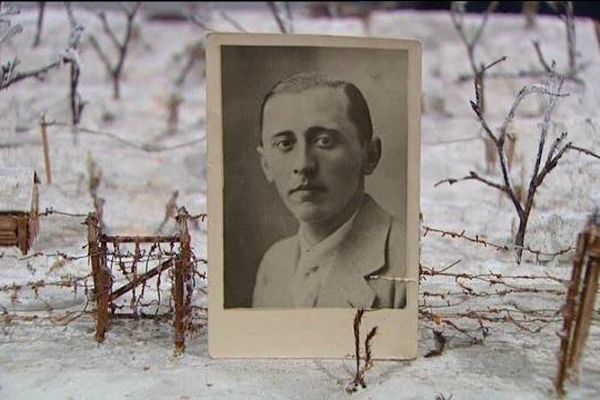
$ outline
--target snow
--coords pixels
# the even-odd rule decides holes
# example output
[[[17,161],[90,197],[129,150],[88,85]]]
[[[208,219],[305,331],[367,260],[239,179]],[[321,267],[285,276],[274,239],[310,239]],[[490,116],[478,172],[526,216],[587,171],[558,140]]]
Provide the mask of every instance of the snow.
[[[34,175],[33,171],[20,168],[0,167],[0,176],[4,177],[0,183],[0,212],[9,211],[30,212],[32,203],[31,195],[33,190],[34,182]]]
[[[366,377],[367,388],[349,396],[344,389],[353,376],[353,360],[212,360],[207,353],[206,315],[200,312],[195,319],[197,331],[188,341],[185,355],[173,356],[173,329],[167,321],[115,320],[103,344],[94,342],[94,320],[88,313],[66,324],[60,316],[75,316],[87,306],[83,279],[77,289],[52,286],[21,290],[15,299],[12,290],[0,290],[0,310],[7,310],[0,325],[0,399],[180,399],[381,398],[432,399],[438,394],[457,399],[536,399],[553,397],[552,387],[559,344],[559,317],[536,334],[524,331],[509,323],[489,323],[489,335],[482,344],[473,345],[457,331],[422,319],[418,359],[407,362],[377,362]],[[142,151],[140,145],[170,147],[204,138],[205,120],[204,80],[199,66],[190,74],[182,92],[179,131],[167,134],[167,104],[174,80],[184,64],[173,57],[202,36],[201,29],[185,22],[141,21],[140,38],[133,43],[125,64],[121,101],[114,101],[103,65],[85,40],[81,47],[82,71],[80,93],[87,104],[80,125],[93,130],[113,134],[139,147],[129,146],[105,135],[76,132],[59,124],[48,127],[53,185],[40,185],[40,210],[50,207],[73,214],[85,214],[94,208],[88,189],[87,161],[91,157],[103,172],[98,194],[106,200],[104,211],[108,234],[154,234],[165,214],[165,206],[173,191],[179,190],[178,202],[193,215],[206,212],[205,142],[162,152]],[[433,187],[441,179],[466,176],[471,169],[491,179],[499,179],[498,172],[486,174],[480,127],[468,103],[474,96],[472,82],[456,83],[457,77],[470,72],[465,50],[446,13],[376,12],[367,24],[357,19],[338,20],[295,18],[296,32],[418,38],[423,44],[423,88],[421,206],[425,226],[459,232],[510,247],[517,217],[510,201],[491,188],[472,181]],[[592,208],[600,204],[600,162],[583,154],[568,153],[539,189],[525,244],[547,253],[572,247]],[[49,121],[69,122],[67,68],[50,72],[44,81],[28,80],[0,92],[0,164],[36,170],[41,178],[44,165],[38,121],[43,112]],[[0,248],[0,288],[42,280],[48,284],[88,275],[85,218],[52,214],[41,219],[40,233],[31,251],[49,255],[22,260],[17,248]],[[569,278],[571,252],[555,258],[527,255],[520,266],[512,253],[429,232],[421,242],[421,261],[424,266],[439,268],[461,260],[450,272],[518,274]],[[576,21],[578,60],[586,65],[579,75],[586,85],[567,82],[564,89],[571,95],[561,101],[554,115],[549,141],[565,130],[576,145],[600,152],[600,88],[597,78],[600,67],[598,44],[591,20]],[[495,68],[507,72],[540,68],[530,40],[539,40],[548,60],[555,59],[560,70],[567,69],[565,24],[553,17],[539,18],[538,28],[526,31],[524,17],[492,14],[476,56],[485,63],[506,55],[510,58]],[[69,36],[66,13],[58,7],[48,7],[41,48],[32,49],[36,12],[24,11],[12,21],[23,23],[23,33],[2,46],[2,61],[18,54],[23,70],[46,64],[63,51]],[[525,101],[512,127],[518,138],[515,177],[530,175],[545,99],[533,96]],[[477,298],[448,294],[447,300],[464,302],[445,312],[516,305],[522,308],[559,310],[563,296],[530,292]],[[594,398],[600,396],[600,329],[596,314],[582,365],[580,387],[568,386],[568,398]],[[532,79],[492,79],[486,86],[489,124],[499,128],[518,90]],[[255,32],[276,32],[277,25],[266,9],[226,12],[246,29]],[[98,19],[85,9],[74,7],[77,20],[105,46],[109,46]],[[428,277],[421,285],[421,292],[461,292],[453,277]],[[206,258],[206,222],[190,227],[195,256]],[[447,350],[439,357],[423,358],[435,345],[431,328],[442,330],[449,339]],[[562,285],[550,279],[519,283],[524,288],[563,290]],[[209,22],[217,29],[233,30],[231,25],[217,12]],[[495,292],[486,282],[461,281],[477,291]],[[205,294],[197,289],[193,304],[205,307]],[[447,301],[423,296],[420,301],[435,306]],[[467,16],[468,29],[473,29],[480,17]],[[82,257],[70,261],[59,257],[58,252]],[[168,307],[168,288],[161,303],[163,312]],[[162,233],[176,232],[173,219]],[[471,326],[472,322],[460,318],[454,322]],[[109,18],[122,25],[122,17]],[[156,296],[152,283],[147,290]]]

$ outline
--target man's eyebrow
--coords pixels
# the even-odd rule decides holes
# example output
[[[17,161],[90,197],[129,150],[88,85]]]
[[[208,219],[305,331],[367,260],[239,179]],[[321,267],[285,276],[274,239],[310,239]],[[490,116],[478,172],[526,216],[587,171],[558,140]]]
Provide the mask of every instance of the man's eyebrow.
[[[292,136],[295,134],[290,130],[287,130],[283,131],[277,132],[271,135],[270,138],[271,140],[280,137],[285,137]]]
[[[339,130],[331,128],[329,128],[321,126],[314,126],[309,128],[306,132],[306,133],[309,137],[312,136],[316,135],[320,133],[326,132],[334,135],[339,136],[340,134]]]

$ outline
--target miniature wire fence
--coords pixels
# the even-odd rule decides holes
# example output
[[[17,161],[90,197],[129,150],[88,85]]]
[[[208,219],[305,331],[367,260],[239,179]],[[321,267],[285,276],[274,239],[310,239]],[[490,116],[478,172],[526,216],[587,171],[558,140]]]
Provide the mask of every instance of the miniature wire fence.
[[[96,340],[100,342],[104,341],[106,332],[110,326],[110,318],[128,305],[118,303],[118,299],[127,294],[131,295],[128,307],[133,317],[139,317],[142,308],[155,305],[155,316],[160,313],[163,273],[168,270],[171,278],[171,294],[167,313],[172,314],[175,333],[175,350],[181,352],[185,350],[185,334],[193,325],[191,321],[191,306],[194,287],[194,266],[192,255],[188,227],[189,213],[182,207],[177,214],[178,235],[174,236],[109,236],[102,233],[100,222],[94,212],[85,219],[88,229],[88,250],[94,282],[94,299],[96,303]],[[145,301],[151,280],[155,282],[155,296],[149,303]]]
[[[66,324],[86,313],[91,302],[96,304],[93,314],[96,318],[96,340],[102,342],[113,318],[156,319],[173,319],[176,352],[184,352],[186,335],[195,330],[198,307],[191,304],[194,290],[201,287],[197,281],[206,279],[205,274],[198,272],[200,264],[206,264],[206,260],[196,257],[191,248],[191,240],[187,223],[206,220],[206,214],[191,216],[181,207],[176,218],[178,230],[177,235],[165,236],[130,236],[104,235],[101,230],[101,224],[95,213],[79,214],[47,209],[39,216],[58,215],[63,218],[69,217],[80,219],[85,215],[88,235],[87,253],[74,255],[58,251],[48,252],[38,252],[25,256],[19,256],[0,251],[0,258],[13,259],[18,266],[29,267],[29,262],[35,258],[44,257],[55,259],[55,265],[88,258],[92,272],[81,276],[69,276],[56,280],[39,279],[26,282],[13,283],[0,286],[0,292],[8,293],[14,307],[20,296],[31,295],[40,300],[40,291],[54,289],[77,292],[83,289],[86,300],[83,310],[69,311],[63,315],[56,313],[53,305],[46,302],[45,308],[51,321],[58,324]],[[0,305],[1,321],[7,324],[17,321],[35,320],[43,318],[36,314],[10,313],[8,308]]]
[[[96,273],[54,281],[41,280],[0,286],[0,292],[10,292],[15,299],[24,291],[38,292],[50,287],[76,291],[84,290],[90,300],[95,303],[99,322],[96,338],[101,341],[110,324],[110,318],[170,318],[174,320],[176,348],[183,349],[185,332],[192,328],[191,311],[198,308],[190,304],[192,292],[201,289],[195,280],[207,278],[198,272],[197,266],[208,261],[198,258],[179,241],[181,233],[173,236],[107,236],[98,231],[90,236],[87,254],[72,255],[57,251],[45,253],[39,252],[20,257],[0,252],[0,258],[12,257],[22,264],[35,257],[54,257],[68,262],[88,257],[92,259],[92,270],[96,258]],[[565,298],[569,281],[567,267],[552,273],[547,272],[524,274],[515,268],[509,273],[490,270],[479,273],[461,271],[462,261],[458,260],[442,267],[420,266],[419,314],[423,324],[436,330],[445,329],[456,332],[474,344],[483,342],[496,325],[510,325],[528,334],[534,334],[550,327],[556,328],[562,320],[561,308]],[[509,253],[515,250],[508,246],[491,242],[477,236],[470,236],[464,232],[456,232],[423,226],[423,241],[435,234],[443,240],[458,241],[485,249]],[[532,255],[538,260],[575,254],[576,247],[569,247],[554,253],[545,252],[525,247],[523,251]],[[56,215],[63,217],[80,218],[85,215],[46,209],[40,216]],[[4,308],[5,322],[31,318],[10,313]],[[74,313],[59,317],[52,315],[53,321],[63,322],[76,318]],[[186,218],[206,220],[206,214]],[[537,298],[539,304],[531,305],[532,297]],[[185,264],[189,267],[178,269],[172,267]],[[88,229],[95,226],[88,220]],[[565,272],[564,276],[558,275],[558,271]],[[596,312],[593,321],[599,320]]]

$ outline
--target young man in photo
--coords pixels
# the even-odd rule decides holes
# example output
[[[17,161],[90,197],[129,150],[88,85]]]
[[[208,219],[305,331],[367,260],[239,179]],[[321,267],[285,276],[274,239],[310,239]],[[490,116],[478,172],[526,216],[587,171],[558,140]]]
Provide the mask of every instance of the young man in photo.
[[[299,224],[297,233],[272,245],[263,257],[257,273],[253,297],[253,307],[285,308],[342,307],[367,308],[404,308],[406,301],[405,284],[402,280],[406,275],[405,256],[399,251],[403,229],[395,218],[381,208],[373,198],[365,192],[365,178],[375,171],[381,155],[381,140],[374,136],[369,107],[362,93],[354,84],[315,73],[305,73],[291,76],[277,83],[265,97],[261,111],[261,141],[258,150],[264,175],[269,183],[273,183],[283,203]]]

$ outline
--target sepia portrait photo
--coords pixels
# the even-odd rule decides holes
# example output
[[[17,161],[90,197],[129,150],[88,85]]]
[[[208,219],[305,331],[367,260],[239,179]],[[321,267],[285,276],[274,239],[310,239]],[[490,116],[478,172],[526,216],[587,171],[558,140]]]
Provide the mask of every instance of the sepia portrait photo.
[[[209,177],[209,254],[210,308],[224,312],[262,311],[260,318],[291,310],[333,313],[340,309],[344,315],[357,309],[382,310],[404,310],[403,316],[416,314],[418,251],[418,115],[410,115],[411,111],[417,111],[420,79],[420,50],[418,43],[410,41],[298,36],[216,34],[208,36],[208,59]]]

